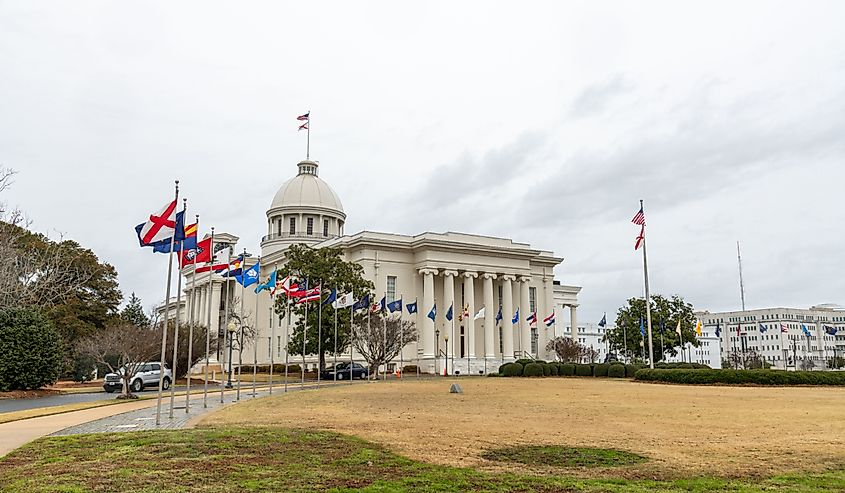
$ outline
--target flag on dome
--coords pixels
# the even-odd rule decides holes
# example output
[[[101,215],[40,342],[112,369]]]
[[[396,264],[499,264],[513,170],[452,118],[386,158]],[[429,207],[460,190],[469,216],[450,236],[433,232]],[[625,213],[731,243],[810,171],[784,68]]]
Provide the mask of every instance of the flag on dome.
[[[402,300],[401,298],[397,300],[395,300],[387,304],[387,307],[391,314],[397,311],[399,311],[401,315],[402,307]]]
[[[436,303],[435,303],[430,311],[427,316],[429,318],[433,321],[435,321],[436,315]]]
[[[406,308],[409,314],[413,314],[417,313],[417,302],[416,299],[414,303],[410,303],[406,305]]]
[[[332,304],[335,309],[346,308],[354,306],[354,293],[350,292],[342,296]]]
[[[236,281],[245,287],[247,287],[258,282],[260,264],[258,260],[254,265],[245,271],[241,274],[235,275]]]
[[[553,311],[548,317],[544,318],[544,324],[548,327],[552,326],[555,322],[555,314]]]

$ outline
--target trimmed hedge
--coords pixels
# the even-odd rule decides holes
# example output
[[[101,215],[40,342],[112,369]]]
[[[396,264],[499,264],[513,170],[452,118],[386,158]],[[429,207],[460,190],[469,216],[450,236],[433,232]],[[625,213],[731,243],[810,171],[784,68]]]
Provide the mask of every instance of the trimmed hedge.
[[[559,376],[575,376],[575,364],[571,363],[564,363],[560,365],[559,372]]]
[[[505,376],[507,367],[514,364],[512,363],[504,363],[498,368],[497,373],[500,375]]]
[[[537,361],[530,359],[526,359],[522,358],[524,359],[519,359],[514,362],[522,365],[523,367],[528,364],[531,363],[537,362]]]
[[[611,378],[625,378],[625,364],[611,364],[608,369],[607,376]]]
[[[503,376],[511,377],[518,376],[523,376],[523,370],[524,368],[522,364],[515,362],[505,367],[502,373]]]
[[[588,364],[575,364],[575,376],[593,376],[593,370],[592,365]]]
[[[550,372],[550,376],[558,376],[559,374],[560,365],[556,363],[549,363],[548,365]]]
[[[607,377],[610,364],[595,364],[593,367],[593,372],[595,377]]]
[[[524,367],[523,376],[530,377],[544,376],[544,371],[543,364],[539,363],[529,363]]]
[[[673,362],[672,363],[664,362],[660,362],[655,364],[655,368],[666,369],[711,369],[708,365],[697,363]]]
[[[701,385],[714,384],[744,384],[781,386],[802,385],[845,386],[845,372],[829,372],[766,370],[698,369],[641,369],[635,373],[635,380],[683,384]]]
[[[625,376],[629,378],[633,378],[638,370],[639,370],[645,367],[643,365],[633,364],[626,364],[625,367]]]
[[[543,375],[546,376],[550,376],[552,375],[552,371],[551,366],[550,364],[543,362],[545,363],[541,363],[541,364],[543,371]]]

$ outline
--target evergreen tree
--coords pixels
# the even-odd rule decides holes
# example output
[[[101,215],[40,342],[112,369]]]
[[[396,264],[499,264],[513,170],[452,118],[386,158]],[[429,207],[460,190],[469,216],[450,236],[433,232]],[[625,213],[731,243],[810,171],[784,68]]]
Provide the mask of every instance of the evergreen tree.
[[[120,317],[122,320],[141,328],[149,327],[150,321],[144,312],[144,311],[140,298],[139,299],[133,291],[127,304],[121,312]]]

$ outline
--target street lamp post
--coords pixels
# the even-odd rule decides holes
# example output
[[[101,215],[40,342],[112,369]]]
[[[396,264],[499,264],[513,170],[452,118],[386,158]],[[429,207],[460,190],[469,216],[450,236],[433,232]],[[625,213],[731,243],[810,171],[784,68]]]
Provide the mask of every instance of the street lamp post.
[[[234,333],[237,329],[237,326],[232,319],[227,326],[228,332],[229,345],[228,360],[228,376],[226,385],[226,388],[232,388],[232,383],[231,379],[232,375],[232,361],[233,341],[233,337]]]
[[[449,337],[448,332],[444,332],[445,350],[445,375],[448,376],[448,361],[449,363],[448,354],[448,343]]]
[[[435,331],[436,340],[435,355],[435,372],[439,374],[439,364],[438,366],[439,358],[439,336],[440,332],[438,328]]]

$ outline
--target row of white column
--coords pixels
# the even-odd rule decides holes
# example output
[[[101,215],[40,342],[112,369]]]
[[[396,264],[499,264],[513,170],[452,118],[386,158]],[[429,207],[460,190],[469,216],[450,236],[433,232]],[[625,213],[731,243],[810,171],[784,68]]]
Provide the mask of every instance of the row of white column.
[[[212,334],[216,334],[219,327],[219,309],[221,301],[222,282],[212,282],[210,287],[211,291],[211,322],[209,325],[208,314],[208,301],[209,285],[207,282],[188,290],[187,296],[187,308],[189,315],[192,310],[194,322],[199,325],[210,326]],[[182,321],[187,323],[189,319]]]
[[[480,273],[468,271],[460,274],[463,279],[464,299],[470,319],[465,325],[465,345],[469,358],[483,357],[490,359],[496,359],[496,315],[499,309],[494,297],[494,281],[499,280],[502,287],[502,354],[504,359],[517,358],[531,352],[532,339],[531,328],[527,319],[530,314],[530,277],[495,273]],[[418,271],[423,279],[423,295],[418,317],[424,359],[436,357],[439,350],[436,334],[436,323],[427,316],[435,302],[434,291],[434,277],[443,274],[443,299],[436,318],[445,321],[445,311],[453,305],[453,317],[457,316],[464,308],[455,304],[455,282],[459,277],[459,271],[446,269],[442,271],[432,268],[423,268]],[[535,303],[538,319],[538,348],[542,353],[546,340],[542,335],[543,319],[554,310],[552,277],[542,277],[542,295],[538,288]],[[476,355],[476,336],[474,316],[479,308],[475,307],[475,280],[480,276],[482,280],[484,315],[483,321],[484,355]],[[516,325],[511,322],[517,305],[520,309],[519,319]],[[454,335],[448,349],[454,356],[457,344]],[[573,326],[577,327],[575,306],[570,306]],[[514,282],[519,282],[518,300],[514,300]],[[573,338],[577,338],[577,329],[573,329]]]

